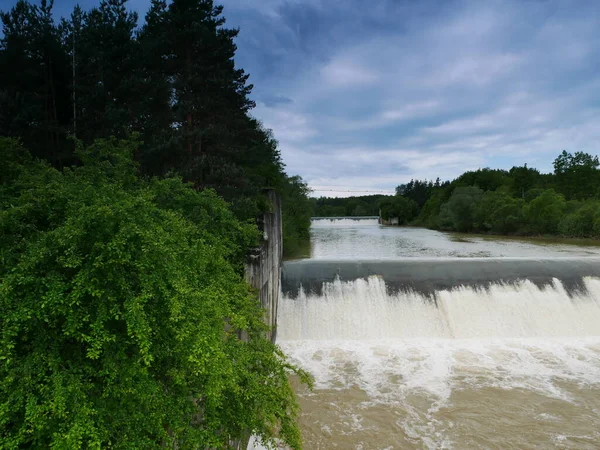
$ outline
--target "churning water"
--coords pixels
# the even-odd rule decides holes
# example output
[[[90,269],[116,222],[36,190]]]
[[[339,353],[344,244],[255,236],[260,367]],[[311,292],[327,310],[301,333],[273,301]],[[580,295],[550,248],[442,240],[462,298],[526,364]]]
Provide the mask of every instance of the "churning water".
[[[370,274],[358,278],[325,280],[318,290],[287,291],[280,300],[278,320],[278,343],[292,360],[313,374],[317,383],[312,393],[301,386],[296,386],[302,408],[301,425],[306,449],[600,449],[600,278],[583,272],[577,289],[568,289],[561,273],[541,283],[526,278],[505,282],[500,270],[484,286],[441,283],[447,287],[427,292],[409,289],[390,289],[384,277]],[[445,264],[454,265],[453,277],[460,257],[453,260],[447,249],[469,256],[471,244],[485,251],[485,239],[454,242],[452,236],[419,229],[384,228],[374,224],[345,222],[313,225],[312,234],[319,258],[360,259],[365,252],[372,259],[380,249],[390,265],[394,256],[403,256],[402,267],[410,263],[405,257],[415,248],[426,248],[421,255],[445,257]],[[536,249],[536,244],[502,240],[493,242],[486,251],[497,257],[498,248],[513,257],[584,255],[596,253],[594,248],[544,245]],[[428,265],[415,254],[415,262]],[[478,264],[493,263],[482,257]],[[328,248],[326,236],[333,236]],[[357,237],[366,236],[367,245]],[[431,241],[422,237],[431,233]]]

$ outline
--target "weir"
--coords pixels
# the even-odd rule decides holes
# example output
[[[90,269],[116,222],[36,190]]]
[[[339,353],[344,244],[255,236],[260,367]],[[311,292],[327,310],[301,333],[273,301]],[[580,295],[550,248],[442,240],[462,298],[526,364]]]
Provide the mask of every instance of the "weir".
[[[528,258],[507,258],[435,259],[408,258],[394,261],[341,261],[309,260],[284,262],[282,274],[282,298],[280,303],[279,326],[280,340],[358,340],[428,338],[501,338],[585,336],[600,336],[600,260],[595,258],[532,259]]]
[[[517,284],[527,281],[541,288],[552,285],[558,280],[570,295],[586,290],[584,277],[600,277],[600,258],[564,258],[542,259],[520,258],[407,258],[400,260],[305,260],[284,262],[282,272],[282,293],[289,297],[296,297],[302,289],[305,293],[320,295],[326,285],[338,280],[345,282],[372,277],[380,278],[384,281],[387,293],[392,294],[400,292],[415,292],[426,297],[435,298],[436,292],[462,287],[466,287],[476,290],[489,289],[492,285],[507,284]]]
[[[315,390],[297,390],[302,411],[301,425],[307,448],[401,448],[405,449],[526,448],[596,448],[599,441],[600,381],[600,254],[598,248],[492,237],[457,235],[410,227],[384,227],[372,219],[313,220],[311,230],[311,260],[283,262],[277,341],[290,360],[315,376]]]

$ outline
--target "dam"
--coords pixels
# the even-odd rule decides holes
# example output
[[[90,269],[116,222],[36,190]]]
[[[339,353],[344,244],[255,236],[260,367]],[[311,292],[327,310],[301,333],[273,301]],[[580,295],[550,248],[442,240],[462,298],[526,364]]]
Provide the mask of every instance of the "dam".
[[[302,412],[300,420],[306,449],[548,449],[600,449],[600,247],[541,241],[450,234],[416,228],[382,227],[375,218],[361,219],[314,219],[311,230],[311,258],[284,262],[278,313],[277,342],[293,361],[315,376],[314,391],[296,386]]]

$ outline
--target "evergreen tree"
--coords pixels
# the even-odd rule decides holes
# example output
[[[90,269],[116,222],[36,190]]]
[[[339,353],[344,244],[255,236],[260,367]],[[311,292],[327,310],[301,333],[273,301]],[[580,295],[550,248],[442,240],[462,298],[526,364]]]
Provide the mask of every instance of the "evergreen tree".
[[[134,31],[137,25],[137,14],[126,10],[126,0],[102,0],[99,6],[81,16],[77,7],[72,16],[70,40],[75,43],[75,55],[72,54],[73,46],[69,49],[71,61],[75,60],[74,94],[76,99],[77,121],[77,137],[89,143],[95,138],[115,136],[122,137],[133,131],[139,131],[138,116],[141,112],[137,107],[141,93],[136,89],[135,76],[137,72],[137,44],[134,38]],[[82,28],[77,30],[80,19]]]
[[[58,30],[52,18],[53,1],[42,0],[39,6],[20,0],[11,10],[1,14],[4,35],[0,41],[0,118],[0,135],[22,138],[35,156],[46,158],[58,166],[62,166],[65,154],[65,140],[71,113],[68,89],[68,64]]]

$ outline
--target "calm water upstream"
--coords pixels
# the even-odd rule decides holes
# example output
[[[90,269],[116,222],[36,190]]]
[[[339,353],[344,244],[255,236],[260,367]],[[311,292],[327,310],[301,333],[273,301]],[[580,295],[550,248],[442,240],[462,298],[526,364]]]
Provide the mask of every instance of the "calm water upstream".
[[[312,392],[296,386],[303,412],[300,421],[307,449],[600,449],[600,279],[585,276],[578,291],[568,291],[558,278],[545,286],[527,279],[511,284],[492,281],[485,289],[460,285],[428,295],[408,290],[390,293],[383,278],[375,276],[324,283],[321,292],[284,293],[279,306],[278,343],[292,360],[315,375],[316,387]],[[422,229],[381,227],[373,221],[313,221],[311,260],[339,260],[384,259],[393,263],[395,258],[434,258],[442,258],[457,265],[462,258],[481,258],[481,265],[498,258],[600,258],[600,248],[592,247],[451,235]]]

